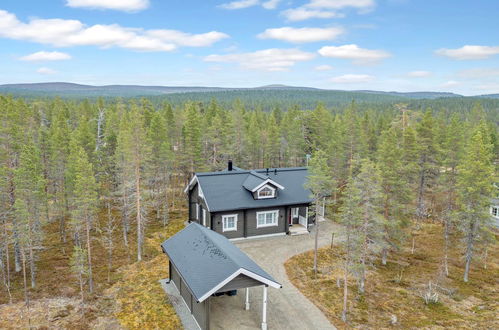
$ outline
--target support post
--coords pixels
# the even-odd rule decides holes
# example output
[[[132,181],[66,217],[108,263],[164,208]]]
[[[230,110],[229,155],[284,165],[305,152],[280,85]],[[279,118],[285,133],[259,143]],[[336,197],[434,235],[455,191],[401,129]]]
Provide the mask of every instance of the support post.
[[[250,306],[249,301],[249,288],[246,288],[245,304],[245,310],[249,310]]]
[[[267,285],[264,285],[263,290],[263,294],[262,309],[263,307],[262,314],[262,320],[261,329],[263,330],[267,330],[267,319],[266,321],[267,315]]]

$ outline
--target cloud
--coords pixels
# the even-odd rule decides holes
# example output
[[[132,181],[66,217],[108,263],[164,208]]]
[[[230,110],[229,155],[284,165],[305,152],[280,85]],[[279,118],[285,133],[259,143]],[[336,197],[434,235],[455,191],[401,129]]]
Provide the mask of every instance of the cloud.
[[[301,43],[314,42],[334,39],[345,32],[342,28],[333,27],[331,28],[302,28],[283,27],[279,28],[275,28],[267,29],[256,37],[263,39],[275,39],[289,42],[294,43]]]
[[[311,0],[307,3],[299,7],[285,10],[280,13],[289,21],[300,21],[315,18],[341,18],[345,16],[343,13],[339,13],[338,11],[349,7],[358,9],[362,12],[370,11],[375,5],[375,0]]]
[[[238,0],[219,5],[218,7],[221,8],[229,10],[234,10],[247,8],[255,6],[260,5],[264,8],[269,10],[277,8],[277,7],[281,1],[282,0],[271,0],[263,1],[263,2],[259,0]]]
[[[442,56],[458,60],[473,60],[486,59],[494,55],[499,54],[499,46],[490,46],[470,45],[466,45],[460,48],[454,49],[441,48],[435,51],[436,54]]]
[[[139,11],[145,9],[149,7],[149,0],[67,0],[66,5],[70,7],[77,8],[103,9],[109,9],[130,12]]]
[[[148,30],[124,27],[117,24],[104,25],[100,24],[88,26],[77,20],[53,19],[32,19],[27,23],[19,21],[15,15],[0,9],[0,37],[28,41],[60,47],[83,46],[96,46],[104,48],[118,47],[138,51],[173,51],[179,46],[200,47],[209,46],[216,42],[229,36],[223,33],[215,31],[199,34],[194,34],[173,30]]]
[[[262,3],[262,7],[266,9],[273,9],[277,8],[277,7],[281,1],[282,0],[269,0],[267,1]]]
[[[353,60],[354,63],[359,64],[363,64],[375,62],[391,56],[388,52],[381,50],[373,50],[365,49],[361,48],[354,44],[348,44],[350,45],[336,46],[324,46],[318,51],[321,56],[327,57]]]
[[[360,83],[372,81],[374,78],[374,76],[363,74],[344,74],[346,75],[337,76],[330,79],[331,82],[336,83]]]
[[[315,71],[329,71],[333,69],[333,67],[329,65],[319,65],[314,68]]]
[[[235,1],[219,5],[220,8],[231,10],[242,9],[258,5],[261,2],[258,0],[237,0],[239,1]]]
[[[146,33],[148,36],[160,39],[164,42],[170,42],[180,46],[197,47],[203,47],[210,46],[218,41],[229,37],[227,34],[215,31],[199,34],[192,34],[174,30],[166,30],[151,30]]]
[[[39,51],[19,58],[19,60],[26,61],[50,61],[67,60],[72,59],[70,55],[66,53],[56,51],[50,52],[43,51]]]
[[[418,71],[412,71],[407,73],[407,76],[414,78],[420,78],[427,77],[432,75],[432,72],[428,71],[420,70],[416,70]]]
[[[204,61],[209,62],[217,62],[238,63],[241,67],[252,70],[275,71],[287,71],[298,62],[312,60],[315,56],[315,54],[302,51],[294,48],[290,49],[281,49],[273,48],[247,53],[242,53],[222,55],[210,55],[204,58]]]
[[[344,17],[344,15],[333,11],[321,10],[316,10],[308,9],[304,7],[297,7],[299,8],[288,9],[281,12],[281,16],[282,15],[289,21],[301,21],[313,18],[339,18]]]
[[[341,9],[349,7],[360,9],[369,9],[375,6],[375,0],[310,0],[310,2],[304,6],[311,8],[316,8],[337,9]]]
[[[459,77],[469,79],[491,78],[499,78],[499,68],[475,68],[473,69],[468,69],[459,71],[457,74]]]
[[[460,82],[453,80],[451,80],[446,82],[442,84],[441,83],[441,87],[454,87],[460,85]]]
[[[50,75],[55,74],[58,72],[54,70],[46,67],[41,67],[35,71],[37,72],[37,73],[45,75]]]

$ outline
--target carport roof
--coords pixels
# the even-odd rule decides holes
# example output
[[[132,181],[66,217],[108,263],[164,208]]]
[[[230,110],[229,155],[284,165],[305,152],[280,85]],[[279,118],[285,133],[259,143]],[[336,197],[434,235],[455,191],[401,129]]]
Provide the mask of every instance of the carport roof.
[[[178,233],[162,243],[162,249],[166,253],[191,292],[198,302],[202,302],[239,275],[243,274],[264,284],[278,289],[282,286],[225,237],[196,223],[192,223]]]

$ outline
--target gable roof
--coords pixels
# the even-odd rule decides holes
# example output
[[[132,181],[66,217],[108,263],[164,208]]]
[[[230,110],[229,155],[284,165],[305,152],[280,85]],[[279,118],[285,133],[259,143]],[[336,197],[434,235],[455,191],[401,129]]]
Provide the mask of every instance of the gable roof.
[[[261,208],[278,206],[300,204],[308,204],[312,202],[310,190],[305,188],[304,185],[307,181],[308,171],[306,167],[297,167],[293,168],[279,168],[268,171],[266,169],[226,171],[197,173],[191,182],[197,182],[203,191],[203,196],[210,212],[216,212],[256,208]],[[252,193],[266,183],[270,183],[281,189],[275,198],[262,199],[254,200]],[[186,188],[186,190],[190,189],[195,185],[193,184]]]
[[[242,274],[262,283],[277,288],[282,286],[245,254],[223,236],[196,223],[192,223],[185,228],[161,244],[162,248],[176,268],[191,292],[198,302],[202,302],[233,279]]]

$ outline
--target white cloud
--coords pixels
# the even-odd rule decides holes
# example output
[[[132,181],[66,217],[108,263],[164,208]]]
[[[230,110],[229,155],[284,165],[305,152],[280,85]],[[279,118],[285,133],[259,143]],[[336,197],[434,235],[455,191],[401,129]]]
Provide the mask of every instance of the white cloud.
[[[454,87],[460,85],[460,82],[454,80],[450,80],[446,82],[441,85],[441,87]]]
[[[473,69],[467,69],[459,71],[457,75],[462,78],[470,79],[491,78],[499,78],[499,68],[475,68]]]
[[[430,76],[433,74],[429,71],[419,70],[415,71],[412,71],[407,73],[407,76],[414,78],[421,78]]]
[[[281,1],[282,0],[269,0],[267,1],[262,3],[262,7],[266,9],[273,9],[277,8],[277,7]]]
[[[305,6],[312,8],[340,9],[350,7],[360,9],[369,9],[375,6],[375,0],[312,0]]]
[[[215,31],[199,34],[192,34],[174,30],[148,30],[124,27],[117,24],[105,25],[99,24],[88,26],[77,20],[51,19],[32,19],[27,23],[19,21],[15,15],[0,9],[0,37],[18,40],[23,40],[52,45],[58,47],[85,46],[91,45],[104,48],[117,47],[139,51],[171,51],[180,46],[200,47],[209,46],[218,41],[229,36],[225,34]]]
[[[20,60],[25,61],[52,61],[65,60],[72,59],[70,55],[66,53],[56,51],[50,52],[43,51],[39,51],[19,58]]]
[[[331,78],[330,81],[336,83],[360,83],[372,81],[374,78],[374,76],[363,74],[347,74],[343,75]]]
[[[215,31],[210,32],[201,34],[192,34],[174,30],[151,30],[147,32],[147,35],[161,40],[164,42],[170,42],[180,46],[197,47],[203,47],[210,46],[214,43],[218,41],[229,37],[227,34]]]
[[[381,50],[373,50],[365,49],[361,48],[354,44],[348,44],[350,45],[336,46],[324,46],[318,51],[321,56],[327,57],[353,60],[356,64],[363,64],[375,62],[391,56],[388,52]]]
[[[261,2],[258,0],[237,0],[239,1],[235,1],[219,5],[220,8],[231,10],[242,9],[258,5]]]
[[[274,71],[286,71],[298,62],[312,60],[315,56],[315,54],[302,51],[298,49],[282,49],[272,48],[248,53],[244,53],[221,55],[210,55],[204,58],[204,61],[209,62],[222,62],[237,63],[244,68],[253,70]]]
[[[289,42],[294,43],[299,43],[314,42],[334,39],[343,33],[344,33],[344,29],[335,27],[329,28],[302,28],[283,27],[279,28],[275,28],[267,29],[256,37],[263,39],[275,39]]]
[[[329,65],[319,65],[314,68],[315,71],[328,71],[333,70],[333,67]]]
[[[67,0],[66,5],[70,7],[77,8],[105,9],[109,9],[129,12],[138,11],[145,9],[149,7],[149,0]]]
[[[436,50],[435,53],[438,55],[447,57],[458,60],[471,60],[486,59],[494,55],[499,54],[499,46],[490,46],[470,45],[466,45],[462,47],[455,49],[450,49],[444,48]]]
[[[285,10],[280,13],[289,21],[301,21],[313,18],[340,18],[345,16],[340,13],[334,11],[324,10],[310,9],[303,7],[294,8]]]
[[[354,8],[359,9],[361,13],[370,11],[375,5],[375,0],[309,0],[309,2],[299,7],[285,10],[280,13],[289,21],[300,21],[315,18],[339,18],[344,17],[344,14],[337,11],[348,8]]]
[[[37,72],[37,73],[45,75],[50,75],[55,74],[58,72],[54,70],[46,67],[41,67],[35,71]]]

